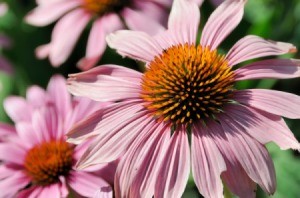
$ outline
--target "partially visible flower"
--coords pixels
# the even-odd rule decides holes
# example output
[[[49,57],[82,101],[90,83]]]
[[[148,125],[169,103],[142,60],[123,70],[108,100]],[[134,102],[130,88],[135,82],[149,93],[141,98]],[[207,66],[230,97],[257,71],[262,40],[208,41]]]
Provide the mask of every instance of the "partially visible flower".
[[[284,59],[275,59],[261,60],[236,69],[238,64],[251,59],[273,56],[294,52],[297,48],[291,44],[266,40],[254,35],[247,36],[239,40],[225,56],[216,50],[221,43],[241,21],[246,0],[226,0],[212,13],[204,27],[199,44],[196,43],[200,18],[198,6],[190,0],[175,0],[170,15],[167,30],[154,36],[142,32],[130,31],[118,31],[107,38],[108,44],[120,54],[146,63],[146,72],[142,73],[124,67],[113,65],[103,65],[82,73],[70,75],[68,88],[73,94],[88,97],[97,101],[114,101],[117,102],[93,114],[70,131],[68,141],[78,143],[89,137],[95,137],[95,140],[79,161],[78,168],[84,168],[94,164],[112,161],[122,156],[117,168],[115,180],[116,197],[182,197],[191,169],[194,179],[199,191],[204,197],[211,198],[223,197],[223,181],[232,192],[240,197],[255,197],[256,183],[268,194],[274,194],[276,187],[276,182],[273,162],[264,144],[274,142],[282,149],[300,149],[300,145],[281,116],[293,119],[300,119],[300,97],[289,93],[263,89],[236,90],[235,85],[237,81],[265,78],[282,79],[300,77],[300,60]]]
[[[84,70],[91,68],[99,61],[106,47],[105,39],[106,35],[116,30],[128,28],[147,32],[153,34],[164,29],[162,25],[165,24],[168,12],[167,8],[171,5],[172,0],[149,0],[145,1],[137,0],[59,0],[45,1],[39,0],[38,7],[28,14],[26,21],[31,24],[37,26],[45,26],[59,19],[53,31],[50,43],[39,47],[36,52],[39,58],[45,58],[49,56],[50,61],[53,66],[58,66],[66,61],[74,47],[81,33],[92,19],[92,26],[87,45],[85,57],[79,61],[79,67]]]
[[[47,91],[35,86],[29,89],[27,93],[27,99],[19,97],[10,97],[5,102],[5,109],[15,123],[15,128],[9,126],[4,124],[0,124],[1,137],[0,146],[0,181],[1,197],[21,197],[25,198],[30,197],[66,197],[72,189],[72,194],[77,194],[81,197],[92,197],[95,193],[97,189],[106,189],[103,193],[108,197],[112,197],[112,189],[109,183],[102,178],[103,170],[108,171],[116,167],[106,165],[98,166],[86,171],[76,171],[73,167],[78,159],[89,144],[89,141],[77,146],[66,143],[65,134],[73,125],[99,108],[99,105],[85,98],[71,98],[70,94],[67,92],[64,78],[60,76],[55,76],[50,79]],[[110,176],[113,177],[114,173]]]

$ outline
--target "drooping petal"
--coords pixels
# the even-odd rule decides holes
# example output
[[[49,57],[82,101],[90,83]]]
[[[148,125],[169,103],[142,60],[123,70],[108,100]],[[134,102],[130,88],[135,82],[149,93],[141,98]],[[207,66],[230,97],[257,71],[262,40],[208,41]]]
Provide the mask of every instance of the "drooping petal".
[[[160,24],[160,23],[149,16],[147,16],[144,12],[135,10],[130,8],[126,8],[122,11],[122,15],[124,19],[127,26],[132,30],[140,31],[148,33],[150,35],[154,35],[166,29]],[[147,21],[147,25],[145,25],[145,21]]]
[[[231,148],[230,143],[223,130],[219,123],[210,120],[207,124],[207,133],[211,134],[213,138],[215,143],[218,147],[225,161],[226,165],[226,170],[220,175],[225,183],[233,193],[240,197],[250,198],[254,198],[256,194],[256,184],[249,177],[243,168],[240,164],[237,158]]]
[[[231,117],[231,122],[235,123],[236,125],[244,128],[246,133],[253,137],[261,143],[264,144],[268,143],[272,141],[276,143],[281,149],[300,149],[300,145],[299,143],[290,130],[283,119],[279,116],[267,113],[267,112],[252,108],[241,105],[229,105],[225,110],[227,115]]]
[[[92,69],[88,71],[76,74],[72,74],[68,80],[68,89],[72,94],[80,96],[84,96],[93,99],[93,100],[105,102],[110,101],[122,100],[138,98],[140,97],[140,79],[142,74],[133,70],[124,67],[113,65],[103,65]]]
[[[195,44],[200,20],[200,13],[199,8],[196,3],[192,1],[180,0],[174,0],[173,4],[169,18],[168,25],[168,29],[171,34],[171,38],[172,37],[175,39],[176,43],[173,43],[174,45],[179,44],[183,44],[187,43],[191,44]]]
[[[223,3],[212,13],[203,29],[202,35],[200,43],[203,46],[209,46],[212,50],[216,49],[219,45],[234,29],[240,22],[243,16],[244,10],[244,5],[246,1],[247,0],[228,0]]]
[[[60,1],[44,5],[41,5],[36,8],[30,12],[29,13],[25,18],[26,22],[33,25],[38,26],[44,26],[49,24],[53,22],[59,18],[68,11],[69,11],[76,7],[80,5],[81,1],[77,0],[72,0],[70,1]]]
[[[79,194],[86,197],[93,197],[98,189],[101,189],[104,194],[108,195],[112,195],[112,189],[108,183],[101,178],[94,175],[90,173],[79,171],[74,171],[70,177],[69,181],[68,179],[68,184],[69,184],[71,188]]]
[[[263,39],[257,36],[251,35],[250,35],[241,39],[231,48],[226,57],[230,66],[233,66],[244,61],[250,60],[256,58],[279,55],[290,53],[296,51],[296,47],[293,45],[288,43],[278,42]]]
[[[220,176],[222,172],[226,170],[226,166],[223,158],[215,143],[206,130],[200,123],[193,126],[192,133],[192,140],[191,138],[192,143],[191,147],[192,157],[192,170],[194,179],[199,191],[204,197],[211,198],[219,198],[223,197],[223,185]]]
[[[266,148],[261,144],[257,141],[250,137],[239,127],[235,125],[229,120],[224,116],[220,116],[219,120],[230,144],[231,149],[241,165],[252,180],[259,184],[263,190],[269,194],[274,194],[276,187],[276,180],[274,166],[271,158]]]
[[[51,43],[47,44],[46,44],[38,46],[35,50],[35,54],[38,59],[44,59],[48,57],[50,53],[51,49]]]
[[[164,49],[161,49],[159,44],[156,43],[154,39],[147,34],[143,32],[124,30],[120,30],[113,33],[111,34],[106,37],[106,40],[109,46],[117,51],[120,55],[125,56],[138,60],[145,62],[151,62],[155,56],[159,55],[162,51]]]
[[[184,191],[188,178],[190,171],[190,152],[188,138],[185,129],[177,129],[174,133],[170,141],[169,147],[168,147],[162,162],[156,183],[155,188],[155,197],[170,197],[177,198],[181,197]]]
[[[143,112],[130,117],[117,127],[113,128],[109,127],[110,130],[103,133],[98,136],[86,151],[78,162],[78,168],[82,168],[101,163],[106,163],[118,159],[131,145],[135,140],[140,133],[143,133],[145,126],[150,124],[154,121],[151,122],[152,118],[143,114],[145,113]]]
[[[152,122],[146,126],[144,130],[142,130],[139,136],[131,146],[126,155],[120,162],[117,170],[115,179],[116,195],[120,197],[140,197],[151,198],[154,194],[155,184],[161,161],[167,147],[170,135],[170,128],[166,126],[162,123],[158,123]]]
[[[68,112],[70,112],[72,107],[71,106],[71,96],[67,90],[66,83],[66,81],[64,77],[59,75],[56,75],[52,76],[48,84],[47,91],[50,97],[50,100],[52,100],[54,105],[55,105],[57,111],[63,118],[67,116]]]
[[[91,17],[91,16],[82,10],[78,9],[73,11],[69,13],[59,20],[55,26],[55,27],[52,34],[51,46],[51,50],[49,56],[50,61],[52,65],[57,67],[58,66],[62,64],[68,58],[76,43],[80,35],[85,27],[89,21]]]
[[[95,66],[101,57],[104,52],[106,48],[106,43],[105,39],[106,35],[117,30],[122,29],[123,25],[119,17],[115,14],[114,13],[110,13],[110,14],[105,15],[95,21],[93,24],[88,40],[86,52],[86,56],[79,61],[78,66],[81,70],[87,70]]]
[[[260,79],[265,78],[278,79],[282,79],[295,78],[300,76],[300,60],[294,59],[269,59],[271,60],[266,60],[255,62],[251,64],[242,67],[235,70],[235,80],[239,81],[241,80]]]
[[[61,197],[60,191],[60,187],[59,184],[56,183],[51,185],[45,186],[44,185],[39,193],[39,197]]]
[[[249,89],[245,90],[240,90],[235,93],[235,97],[237,101],[243,104],[260,109],[264,111],[266,111],[272,114],[278,115],[289,118],[294,119],[299,119],[300,117],[300,97],[296,95],[284,92],[272,90],[258,89]]]
[[[32,109],[31,107],[24,98],[15,96],[11,96],[7,98],[6,98],[3,104],[6,112],[12,120],[16,123],[20,121],[30,121],[31,119]]]

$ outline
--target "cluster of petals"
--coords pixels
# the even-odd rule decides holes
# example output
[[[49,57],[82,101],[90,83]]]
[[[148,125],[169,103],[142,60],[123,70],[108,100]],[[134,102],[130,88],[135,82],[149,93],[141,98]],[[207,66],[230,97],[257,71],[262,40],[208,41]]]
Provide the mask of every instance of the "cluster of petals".
[[[88,99],[77,97],[72,98],[66,89],[65,80],[62,76],[56,75],[51,78],[46,91],[38,86],[32,86],[27,90],[26,99],[18,96],[12,96],[6,99],[4,103],[5,110],[15,124],[14,126],[2,123],[0,125],[1,138],[0,145],[0,157],[1,161],[0,170],[0,181],[1,197],[67,197],[70,192],[75,193],[79,197],[92,197],[97,193],[107,197],[112,197],[112,190],[108,182],[112,182],[113,173],[115,168],[106,164],[89,169],[85,171],[77,171],[72,167],[67,176],[60,176],[57,182],[45,185],[40,185],[33,182],[31,178],[26,172],[24,162],[29,150],[38,145],[53,141],[62,141],[68,144],[65,140],[65,132],[77,122],[89,115],[101,106]],[[76,146],[73,151],[74,165],[78,159],[90,143],[86,143]],[[38,164],[38,158],[33,162]]]
[[[268,194],[274,194],[276,187],[276,180],[273,162],[265,146],[266,143],[274,142],[282,149],[300,149],[300,145],[282,118],[300,119],[300,97],[292,94],[279,91],[260,89],[233,90],[233,98],[235,102],[224,105],[223,112],[216,114],[216,118],[207,120],[204,126],[201,121],[192,122],[189,132],[180,123],[174,130],[168,121],[159,121],[147,108],[147,102],[141,97],[143,73],[120,66],[114,65],[103,65],[84,72],[70,75],[68,82],[68,90],[75,95],[88,97],[96,101],[115,102],[111,105],[96,112],[80,123],[68,133],[69,141],[75,143],[80,143],[91,136],[95,139],[79,161],[78,168],[84,168],[94,164],[109,162],[122,156],[117,168],[115,179],[115,192],[117,197],[175,197],[182,197],[190,172],[191,167],[194,180],[202,196],[212,198],[223,197],[223,181],[232,193],[240,197],[255,197],[256,183]],[[137,31],[122,30],[107,36],[108,45],[120,54],[146,63],[146,68],[157,57],[170,47],[187,44],[195,46],[200,20],[200,14],[198,6],[194,2],[185,0],[175,0],[169,18],[167,30],[153,36]],[[234,81],[270,78],[275,79],[295,78],[300,76],[300,61],[291,59],[270,59],[258,61],[235,68],[239,64],[252,59],[285,54],[295,52],[296,48],[292,44],[267,40],[254,35],[250,35],[238,40],[224,57],[234,73]],[[226,0],[213,12],[204,26],[199,45],[215,50],[240,22],[244,13],[245,0]]]
[[[87,44],[85,57],[78,62],[78,66],[83,70],[93,67],[100,59],[106,47],[105,37],[110,33],[120,29],[124,29],[127,27],[131,29],[143,31],[152,34],[162,30],[167,18],[167,8],[170,7],[172,0],[155,0],[143,1],[137,0],[119,1],[127,4],[119,10],[106,12],[103,14],[98,15],[86,9],[85,5],[90,2],[87,0],[53,0],[49,1],[45,0],[37,0],[37,7],[27,15],[26,20],[29,24],[36,26],[44,26],[58,20],[52,33],[51,42],[37,48],[36,53],[39,58],[44,58],[48,57],[53,66],[58,66],[65,62],[69,56],[82,32],[91,20],[92,22],[92,26]],[[91,2],[99,5],[107,3],[96,0],[90,0]]]

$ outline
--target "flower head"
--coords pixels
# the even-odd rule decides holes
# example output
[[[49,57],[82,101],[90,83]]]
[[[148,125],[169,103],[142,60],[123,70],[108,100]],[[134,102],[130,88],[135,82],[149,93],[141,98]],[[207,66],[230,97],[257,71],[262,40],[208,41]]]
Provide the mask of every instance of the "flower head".
[[[107,37],[108,44],[120,54],[146,63],[146,71],[142,73],[116,65],[104,65],[82,73],[70,75],[68,88],[74,94],[88,97],[97,101],[115,101],[116,103],[93,114],[86,120],[80,123],[68,133],[70,142],[79,143],[88,137],[96,137],[79,162],[77,167],[82,168],[99,163],[108,162],[122,156],[116,172],[115,187],[117,197],[181,197],[188,179],[191,164],[193,176],[200,193],[205,197],[223,197],[223,180],[232,192],[240,197],[255,197],[256,183],[269,194],[273,194],[276,188],[276,182],[273,161],[264,145],[269,142],[274,142],[283,149],[300,149],[300,145],[281,117],[300,118],[300,97],[289,93],[260,89],[237,90],[234,84],[238,81],[265,78],[281,79],[299,77],[300,73],[300,61],[289,59],[271,59],[255,62],[239,68],[234,68],[238,64],[251,59],[284,54],[297,51],[294,45],[286,43],[270,41],[253,35],[244,37],[237,42],[225,56],[216,50],[226,37],[241,21],[246,0],[226,0],[212,13],[204,27],[199,45],[196,41],[200,19],[199,9],[193,1],[175,0],[170,14],[167,30],[154,36],[150,36],[146,33],[131,31],[118,31]]]
[[[58,66],[66,61],[74,47],[77,40],[87,24],[92,20],[92,26],[87,45],[86,54],[78,63],[80,68],[84,70],[91,68],[99,61],[106,47],[105,36],[116,30],[128,28],[147,32],[153,34],[162,30],[167,16],[167,7],[169,7],[172,1],[170,0],[152,0],[148,1],[132,0],[60,0],[58,1],[38,1],[38,7],[28,14],[26,21],[31,24],[37,26],[42,26],[47,25],[58,19],[59,19],[53,31],[50,43],[39,47],[36,52],[39,58],[45,58],[49,56],[50,61],[53,66]]]
[[[1,196],[6,197],[66,197],[70,190],[79,196],[91,197],[100,189],[107,189],[102,193],[112,198],[112,190],[109,183],[102,178],[105,176],[102,171],[107,171],[115,168],[105,164],[86,171],[77,171],[73,168],[76,162],[89,144],[89,141],[77,146],[66,142],[65,133],[72,125],[101,107],[88,99],[80,98],[72,98],[66,90],[65,81],[62,76],[54,76],[50,81],[47,91],[35,86],[28,89],[26,101],[23,97],[9,97],[5,102],[5,109],[15,123],[15,128],[6,124],[0,124],[1,137],[0,148],[0,158],[2,162],[0,166],[0,189],[6,189],[1,192]],[[109,177],[114,177],[112,173]]]

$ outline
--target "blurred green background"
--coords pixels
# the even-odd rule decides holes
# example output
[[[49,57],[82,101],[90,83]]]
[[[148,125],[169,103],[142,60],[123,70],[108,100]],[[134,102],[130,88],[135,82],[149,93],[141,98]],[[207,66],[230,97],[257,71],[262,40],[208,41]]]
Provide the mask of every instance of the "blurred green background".
[[[49,42],[54,24],[42,28],[34,27],[29,25],[24,22],[24,17],[29,11],[35,7],[35,0],[7,0],[10,8],[8,12],[5,16],[0,18],[0,32],[9,36],[13,42],[13,46],[7,50],[0,49],[1,55],[7,57],[14,66],[15,72],[11,77],[0,72],[0,82],[2,86],[0,93],[0,100],[2,105],[3,99],[9,95],[20,95],[24,96],[28,86],[35,84],[45,87],[50,77],[56,73],[61,73],[65,76],[70,73],[80,72],[76,67],[76,62],[84,55],[89,28],[84,31],[82,36],[75,49],[68,61],[59,68],[54,68],[50,65],[48,60],[38,60],[35,58],[34,51],[36,47]],[[245,11],[245,15],[241,23],[222,45],[220,50],[225,52],[239,39],[246,35],[251,34],[274,40],[293,43],[295,46],[300,47],[300,0],[248,0]],[[273,197],[280,198],[296,198],[300,197],[300,156],[298,152],[294,151],[282,151],[276,146],[271,143],[268,147],[274,161],[277,177],[277,191]],[[296,79],[278,80],[245,81],[237,85],[238,88],[269,88],[294,93],[300,95],[300,78]],[[138,70],[138,64],[134,61],[128,59],[124,59],[108,48],[99,64],[106,63],[122,64]],[[214,9],[210,2],[206,1],[201,8],[201,29],[209,15]],[[201,197],[191,177],[183,197]],[[300,141],[300,120],[286,120],[291,129]],[[6,122],[10,122],[1,105],[0,108],[0,120]],[[269,197],[258,189],[257,197]],[[284,56],[287,57],[300,58],[300,52],[294,55]],[[232,197],[228,193],[227,197]]]

